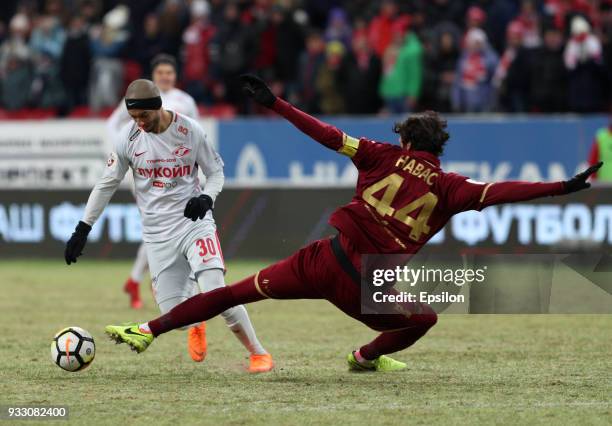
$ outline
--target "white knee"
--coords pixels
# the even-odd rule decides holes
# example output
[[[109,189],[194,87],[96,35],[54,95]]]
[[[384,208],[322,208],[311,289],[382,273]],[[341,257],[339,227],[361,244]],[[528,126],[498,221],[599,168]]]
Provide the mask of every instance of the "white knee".
[[[204,293],[220,288],[225,287],[224,275],[222,269],[212,269],[206,270],[197,273],[197,279],[200,290]],[[240,324],[244,321],[248,321],[248,315],[244,305],[239,305],[234,307],[230,308],[223,312],[221,314],[229,328],[232,329]]]
[[[196,273],[196,278],[202,294],[225,286],[223,271],[222,269],[212,269],[206,270]]]

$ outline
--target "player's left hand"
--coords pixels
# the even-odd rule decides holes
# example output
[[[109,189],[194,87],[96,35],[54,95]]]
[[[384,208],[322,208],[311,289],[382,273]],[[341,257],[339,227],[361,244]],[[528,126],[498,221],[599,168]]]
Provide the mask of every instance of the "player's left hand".
[[[578,174],[574,177],[568,181],[564,181],[565,193],[571,193],[576,192],[581,190],[589,188],[591,185],[587,180],[591,175],[595,173],[600,169],[603,164],[601,161],[596,164],[590,167],[586,170]]]
[[[207,212],[213,208],[213,201],[211,197],[205,194],[203,194],[198,197],[194,197],[189,200],[185,208],[184,212],[184,216],[190,219],[195,222],[198,219],[203,219]]]

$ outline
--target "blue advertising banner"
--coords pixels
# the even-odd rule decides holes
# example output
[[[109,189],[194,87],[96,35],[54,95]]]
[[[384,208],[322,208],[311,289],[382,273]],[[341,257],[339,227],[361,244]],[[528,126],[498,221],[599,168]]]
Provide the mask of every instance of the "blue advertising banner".
[[[572,175],[585,164],[594,135],[597,129],[608,124],[605,116],[593,117],[509,118],[500,116],[484,118],[451,118],[449,122],[450,140],[442,160],[443,167],[481,181],[497,181],[515,179],[534,181],[560,180]],[[348,159],[317,144],[284,120],[276,118],[264,119],[242,119],[219,122],[218,132],[219,150],[226,164],[225,173],[229,184],[242,185],[272,185],[306,187],[315,186],[353,186],[357,172]],[[365,136],[371,139],[396,143],[398,136],[392,132],[393,118],[335,118],[328,121],[350,135],[357,137]]]

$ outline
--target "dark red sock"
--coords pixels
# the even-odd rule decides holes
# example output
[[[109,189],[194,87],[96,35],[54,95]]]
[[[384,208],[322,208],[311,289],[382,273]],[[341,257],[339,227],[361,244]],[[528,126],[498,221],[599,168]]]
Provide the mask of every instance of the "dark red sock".
[[[373,360],[382,355],[389,354],[402,350],[412,345],[428,332],[427,331],[437,322],[437,316],[432,310],[432,314],[425,314],[413,315],[410,320],[414,320],[414,327],[396,331],[383,332],[371,342],[363,346],[359,350],[361,356],[367,360]]]
[[[256,289],[254,283],[254,275],[235,284],[225,287],[213,290],[209,292],[197,295],[176,306],[166,314],[159,317],[149,322],[148,324],[154,337],[177,328],[183,327],[195,323],[208,320],[218,315],[224,311],[234,306],[261,300],[265,298]]]

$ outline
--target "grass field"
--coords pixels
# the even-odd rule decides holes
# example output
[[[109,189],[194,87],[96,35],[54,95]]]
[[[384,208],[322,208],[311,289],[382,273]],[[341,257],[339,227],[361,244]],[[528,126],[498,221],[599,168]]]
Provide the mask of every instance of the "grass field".
[[[149,293],[145,291],[146,310],[130,311],[120,287],[131,266],[126,262],[97,262],[84,259],[69,268],[59,260],[55,261],[0,261],[0,404],[68,405],[71,422],[91,425],[110,424],[260,424],[264,425],[318,424],[610,424],[612,417],[612,316],[566,315],[513,316],[443,315],[430,333],[413,347],[396,355],[411,365],[408,371],[392,374],[352,374],[346,371],[344,358],[349,351],[373,337],[375,333],[343,315],[324,301],[265,301],[248,307],[262,343],[274,354],[278,366],[273,373],[255,376],[245,373],[246,354],[219,318],[209,322],[209,356],[203,364],[192,363],[185,349],[185,332],[173,332],[158,340],[146,353],[138,355],[105,339],[102,331],[105,324],[152,318],[158,313]],[[93,366],[81,373],[63,372],[50,361],[49,342],[56,331],[70,324],[84,327],[96,336],[97,352]],[[232,281],[253,272],[261,265],[253,262],[230,262],[228,279]]]

